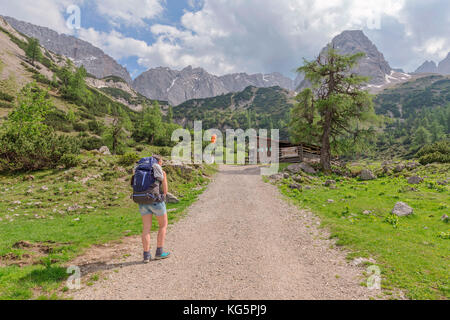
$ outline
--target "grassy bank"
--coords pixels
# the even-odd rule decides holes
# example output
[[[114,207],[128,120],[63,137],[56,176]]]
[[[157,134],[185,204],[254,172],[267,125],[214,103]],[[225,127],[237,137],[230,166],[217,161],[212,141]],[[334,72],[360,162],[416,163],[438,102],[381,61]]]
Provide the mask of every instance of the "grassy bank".
[[[448,220],[444,221],[440,219],[444,214],[450,215],[450,198],[449,187],[440,185],[435,182],[447,179],[450,165],[432,165],[420,167],[414,172],[405,172],[364,182],[357,178],[347,178],[335,175],[331,176],[319,175],[310,180],[305,176],[302,191],[289,188],[292,182],[291,178],[283,180],[280,186],[281,192],[302,208],[308,208],[322,219],[322,226],[330,230],[333,237],[337,238],[337,245],[351,249],[350,259],[357,257],[372,257],[381,269],[384,298],[389,297],[398,288],[403,289],[409,299],[448,299],[450,295],[449,269],[450,231]],[[403,201],[414,209],[414,214],[406,217],[397,217],[390,214],[397,201]],[[425,178],[424,182],[418,185],[407,184],[407,176],[418,175]],[[336,188],[324,186],[324,182],[330,179],[336,180]]]
[[[129,198],[130,192],[129,181],[132,167],[123,167],[118,164],[118,156],[101,156],[90,153],[82,156],[82,164],[74,168],[42,171],[26,174],[4,175],[0,177],[0,299],[26,299],[56,297],[68,276],[65,266],[72,259],[94,244],[98,244],[141,233],[141,219],[136,206]],[[209,166],[198,167],[188,170],[167,166],[167,171],[170,191],[180,199],[180,203],[168,205],[169,224],[177,221],[187,207],[193,203],[205,188],[216,168]]]

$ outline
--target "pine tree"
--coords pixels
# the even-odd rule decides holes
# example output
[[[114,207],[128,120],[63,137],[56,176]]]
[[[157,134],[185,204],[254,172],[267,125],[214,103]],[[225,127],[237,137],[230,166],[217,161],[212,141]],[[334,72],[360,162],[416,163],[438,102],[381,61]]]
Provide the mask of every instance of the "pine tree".
[[[171,123],[173,122],[173,110],[172,106],[169,106],[168,112],[166,118],[166,122]]]
[[[415,147],[417,149],[431,142],[431,135],[429,131],[425,128],[422,126],[421,126],[417,128],[418,129],[414,132],[413,139],[413,147]]]
[[[35,61],[41,61],[42,57],[42,54],[39,43],[39,39],[32,38],[28,40],[28,45],[25,51],[27,57],[31,60],[31,64],[34,66],[35,65]]]
[[[117,117],[113,119],[113,121],[111,126],[107,128],[107,129],[103,138],[104,140],[107,144],[113,154],[118,154],[122,152],[123,151],[124,143],[126,137],[124,129],[122,120]]]
[[[375,118],[373,107],[372,96],[361,88],[369,79],[352,73],[353,68],[364,55],[364,53],[359,53],[352,55],[339,55],[334,48],[329,47],[326,53],[320,56],[315,60],[309,62],[305,60],[304,66],[300,67],[297,71],[305,74],[305,78],[311,83],[312,87],[303,90],[296,98],[297,104],[292,111],[292,117],[290,127],[290,131],[296,141],[321,143],[321,163],[323,170],[327,173],[331,172],[331,142],[337,143],[342,136],[349,135],[356,138],[368,130],[366,125]]]

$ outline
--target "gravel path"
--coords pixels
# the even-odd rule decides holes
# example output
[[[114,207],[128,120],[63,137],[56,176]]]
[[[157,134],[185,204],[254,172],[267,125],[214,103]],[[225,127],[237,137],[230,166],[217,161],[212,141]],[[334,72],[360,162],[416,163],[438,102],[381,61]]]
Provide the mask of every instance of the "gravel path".
[[[101,280],[72,293],[73,299],[288,299],[365,299],[375,294],[360,285],[363,269],[347,264],[344,251],[330,248],[333,242],[327,239],[327,234],[317,229],[318,220],[310,213],[299,210],[282,199],[276,187],[262,181],[258,167],[223,166],[208,188],[190,208],[186,217],[169,227],[165,247],[172,252],[172,258],[161,261],[153,261],[146,265],[141,263],[142,248],[139,237],[128,237],[123,242],[91,249],[91,253],[75,262],[82,266],[83,275],[103,270]],[[152,252],[157,234],[152,234]],[[122,258],[127,251],[131,256]],[[97,261],[91,261],[89,257],[96,257]]]

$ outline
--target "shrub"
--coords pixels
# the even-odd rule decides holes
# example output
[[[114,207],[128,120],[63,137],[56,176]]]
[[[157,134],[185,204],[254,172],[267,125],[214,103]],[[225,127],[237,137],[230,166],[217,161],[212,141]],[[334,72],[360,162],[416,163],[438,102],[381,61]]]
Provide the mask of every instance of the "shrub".
[[[79,150],[78,141],[72,137],[62,135],[58,135],[51,130],[44,130],[41,134],[31,135],[24,135],[13,132],[9,132],[3,133],[0,137],[0,171],[23,171],[44,169],[57,167],[65,154],[76,154]]]
[[[0,108],[13,108],[13,105],[11,103],[0,101]]]
[[[3,100],[9,102],[13,102],[14,100],[14,96],[8,94],[3,92],[0,92],[0,100]]]
[[[438,142],[428,145],[424,146],[415,156],[419,158],[419,162],[424,165],[435,162],[440,163],[450,163],[450,140],[446,140]]]
[[[78,166],[81,162],[81,157],[77,155],[71,154],[64,154],[60,159],[59,163],[67,168],[70,168]]]
[[[88,131],[88,125],[85,123],[79,122],[75,122],[74,124],[73,122],[73,127],[75,131],[79,132],[83,132]]]
[[[136,153],[132,152],[128,152],[121,156],[120,157],[118,163],[119,164],[126,167],[130,166],[134,164],[139,160],[139,156]]]
[[[55,168],[64,154],[75,154],[79,152],[78,139],[63,135],[57,135],[53,128],[46,126],[45,120],[51,109],[51,103],[46,92],[42,90],[35,84],[28,84],[22,90],[19,96],[17,105],[9,115],[8,120],[3,123],[0,129],[0,171],[11,171],[34,170],[50,168]]]
[[[45,76],[41,74],[35,74],[31,77],[35,80],[40,83],[47,85],[51,85],[52,83],[52,81],[50,80]]]
[[[87,125],[90,131],[98,135],[102,135],[105,129],[104,125],[96,120],[92,120],[88,122]]]
[[[169,147],[161,147],[159,153],[162,156],[171,156],[172,149]]]
[[[89,151],[94,150],[96,150],[105,145],[103,140],[100,138],[91,136],[89,137],[85,137],[81,139],[81,148],[82,148]]]
[[[388,214],[385,218],[385,222],[390,224],[395,228],[397,228],[398,227],[399,219],[397,215],[393,214]]]
[[[69,132],[71,132],[73,127],[70,121],[67,120],[66,114],[62,111],[58,109],[55,108],[52,110],[46,115],[45,124],[53,128],[58,131]]]

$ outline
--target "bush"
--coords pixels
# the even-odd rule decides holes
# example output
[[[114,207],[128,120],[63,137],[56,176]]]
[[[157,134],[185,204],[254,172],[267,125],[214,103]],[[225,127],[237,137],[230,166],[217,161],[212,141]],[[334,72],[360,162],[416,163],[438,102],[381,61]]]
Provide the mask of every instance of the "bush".
[[[70,168],[78,166],[81,162],[81,157],[73,154],[64,154],[60,159],[59,163],[67,168]]]
[[[73,127],[75,131],[79,132],[83,132],[88,131],[88,125],[85,123],[79,122],[75,122],[74,124],[73,122]]]
[[[444,140],[436,143],[424,146],[415,156],[419,158],[419,162],[423,165],[435,162],[440,163],[450,163],[450,140]]]
[[[136,153],[132,152],[128,152],[121,156],[120,157],[118,163],[119,164],[126,167],[130,166],[134,164],[139,160],[139,156]]]
[[[36,135],[21,135],[14,132],[9,132],[3,133],[0,137],[0,171],[24,171],[55,168],[59,165],[64,155],[77,153],[79,149],[78,141],[72,137],[62,135],[58,135],[50,130],[46,130]]]
[[[105,145],[103,140],[100,138],[91,136],[89,137],[85,137],[81,139],[81,148],[89,151],[94,150],[96,150]]]
[[[13,110],[8,116],[8,120],[4,122],[0,128],[0,171],[11,171],[34,170],[52,168],[56,168],[64,154],[75,154],[79,152],[78,140],[72,137],[56,134],[53,128],[46,125],[47,118],[52,111],[51,101],[49,100],[48,93],[39,88],[34,82],[25,86],[18,97],[18,102]]]
[[[102,135],[105,129],[104,125],[101,123],[95,120],[92,120],[88,122],[87,125],[90,131],[98,135]]]
[[[14,96],[8,94],[3,92],[0,92],[0,100],[3,100],[9,102],[13,102],[15,98],[14,97]]]
[[[66,114],[62,111],[58,109],[55,108],[49,112],[46,116],[44,123],[58,131],[68,132],[72,132],[73,127],[70,121],[67,120]]]
[[[172,149],[169,147],[161,147],[159,153],[162,156],[171,156]]]
[[[50,80],[45,76],[41,74],[35,74],[31,77],[38,82],[39,82],[46,85],[52,85],[52,81]]]
[[[12,108],[14,107],[11,103],[0,101],[0,108]]]
[[[419,162],[423,165],[429,164],[432,163],[450,163],[450,154],[444,154],[437,152],[433,153],[427,154],[419,158]]]

